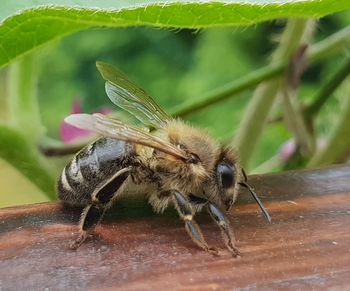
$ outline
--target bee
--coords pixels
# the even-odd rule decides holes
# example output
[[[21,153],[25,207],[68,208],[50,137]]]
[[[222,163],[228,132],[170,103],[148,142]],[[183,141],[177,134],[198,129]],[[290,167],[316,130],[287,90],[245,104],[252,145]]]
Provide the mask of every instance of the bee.
[[[259,205],[266,219],[270,221],[270,216],[253,190],[247,183],[247,178],[239,163],[238,155],[233,149],[224,146],[205,131],[191,126],[179,119],[172,118],[142,89],[136,85],[122,72],[108,64],[97,61],[97,67],[105,81],[105,88],[107,95],[113,103],[135,116],[145,126],[150,129],[133,126],[100,114],[72,114],[64,120],[73,126],[92,131],[103,136],[99,139],[83,148],[64,168],[58,180],[57,187],[59,198],[69,204],[83,206],[80,222],[80,232],[76,240],[71,243],[70,247],[75,250],[80,246],[102,218],[106,210],[122,195],[132,195],[137,192],[145,195],[156,212],[161,212],[170,205],[174,206],[185,225],[186,230],[194,243],[207,252],[217,254],[217,249],[208,246],[194,216],[205,207],[220,229],[226,246],[233,256],[239,256],[239,251],[235,246],[234,235],[229,221],[225,213],[234,203],[241,187],[247,188]]]

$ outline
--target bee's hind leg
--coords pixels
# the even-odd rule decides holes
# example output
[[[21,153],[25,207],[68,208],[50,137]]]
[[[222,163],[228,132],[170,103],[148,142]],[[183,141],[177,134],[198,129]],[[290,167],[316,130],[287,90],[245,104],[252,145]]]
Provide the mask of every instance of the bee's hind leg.
[[[77,239],[70,244],[70,249],[76,250],[86,239],[91,231],[92,232],[95,227],[101,220],[106,210],[111,206],[111,202],[116,195],[119,189],[126,179],[130,173],[131,167],[123,169],[119,171],[103,184],[95,190],[92,196],[91,204],[90,204],[83,210],[80,221],[80,234]]]
[[[80,221],[80,233],[77,239],[70,244],[69,248],[73,250],[75,250],[80,247],[81,244],[85,241],[89,234],[99,222],[102,218],[103,215],[105,211],[105,207],[103,207],[103,205],[94,204],[90,204],[83,210]]]
[[[198,225],[193,218],[194,212],[188,199],[184,195],[177,191],[174,191],[173,194],[175,206],[180,216],[185,223],[186,230],[195,244],[202,248],[202,249],[215,255],[218,254],[217,250],[208,246]]]
[[[208,203],[208,210],[214,220],[220,228],[222,233],[223,238],[227,247],[232,254],[232,256],[236,257],[240,255],[240,253],[238,249],[234,246],[234,241],[235,241],[233,232],[232,231],[230,224],[228,220],[220,209],[219,207],[212,203]]]

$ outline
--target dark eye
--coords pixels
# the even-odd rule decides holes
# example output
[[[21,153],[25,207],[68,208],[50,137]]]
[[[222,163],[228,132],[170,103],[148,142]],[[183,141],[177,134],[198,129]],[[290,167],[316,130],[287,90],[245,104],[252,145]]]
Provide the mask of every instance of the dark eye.
[[[220,163],[217,167],[217,175],[219,179],[223,188],[228,188],[234,185],[235,181],[235,171],[234,167],[232,167],[225,163]]]

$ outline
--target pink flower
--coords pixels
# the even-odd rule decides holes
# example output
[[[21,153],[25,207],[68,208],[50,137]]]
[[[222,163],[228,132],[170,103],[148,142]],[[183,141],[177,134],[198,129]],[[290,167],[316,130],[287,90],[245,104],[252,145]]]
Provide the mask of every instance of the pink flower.
[[[92,132],[87,130],[79,129],[62,121],[59,129],[60,135],[61,140],[65,143],[68,144],[79,142],[79,140],[85,140],[91,138],[92,138],[96,135]],[[82,113],[81,109],[81,105],[80,102],[75,100],[72,105],[71,111],[71,115],[72,114]],[[95,113],[99,113],[107,115],[111,113],[112,111],[110,108],[104,107],[94,112]]]
[[[284,162],[288,161],[295,152],[297,148],[297,146],[294,140],[291,139],[282,144],[280,148],[279,153],[280,160]]]
[[[289,140],[288,140],[284,143],[281,146],[279,150],[279,157],[281,161],[286,162],[291,158],[296,151],[297,149],[297,145],[295,141],[296,140],[291,139]],[[327,144],[327,140],[323,138],[319,138],[316,142],[316,149],[319,150],[325,148],[325,147]]]

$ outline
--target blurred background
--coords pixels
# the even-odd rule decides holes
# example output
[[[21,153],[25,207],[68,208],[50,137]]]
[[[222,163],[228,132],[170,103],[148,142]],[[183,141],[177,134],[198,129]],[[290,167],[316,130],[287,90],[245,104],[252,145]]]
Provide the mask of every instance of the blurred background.
[[[80,32],[44,47],[35,56],[38,72],[38,93],[41,117],[50,138],[60,140],[60,126],[64,117],[70,114],[73,104],[79,104],[83,112],[92,112],[108,108],[118,111],[105,95],[104,82],[95,67],[95,61],[101,60],[112,64],[127,73],[129,77],[152,95],[166,111],[171,112],[173,108],[189,99],[194,100],[207,92],[238,78],[268,63],[270,55],[281,32],[285,25],[285,21],[274,21],[246,28],[224,28],[195,31],[186,29],[177,31],[146,28],[106,29],[96,29]],[[245,108],[254,90],[250,90],[191,115],[186,118],[191,124],[208,129],[210,133],[224,142],[229,142],[235,134]],[[0,160],[0,207],[45,201],[49,199],[37,187],[4,160]],[[263,138],[249,166],[249,173],[282,171],[283,167],[278,163],[267,163],[273,157],[278,158],[284,144],[293,136],[282,122],[270,122],[264,132]],[[340,64],[343,56],[328,59],[307,69],[303,76],[299,96],[306,101],[311,98],[322,82]],[[320,139],[327,139],[330,126],[337,121],[339,111],[349,91],[349,80],[346,80],[322,109],[317,119],[316,128]],[[346,12],[324,18],[318,22],[314,41],[320,40],[349,24],[350,14]],[[7,120],[6,89],[6,69],[1,69],[0,74],[0,103],[0,116],[2,120]],[[71,156],[60,158],[50,158],[50,163],[57,176]]]

